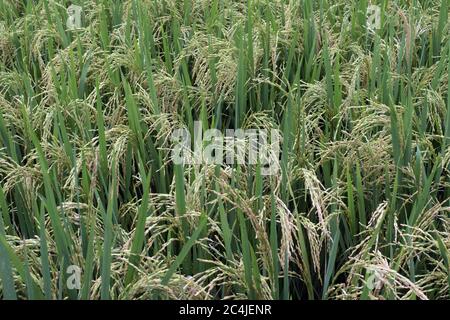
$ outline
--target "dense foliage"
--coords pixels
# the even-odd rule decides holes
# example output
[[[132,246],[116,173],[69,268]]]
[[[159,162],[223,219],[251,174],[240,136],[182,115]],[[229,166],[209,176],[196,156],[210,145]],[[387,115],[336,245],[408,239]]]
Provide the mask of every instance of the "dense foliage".
[[[71,1],[82,7],[82,28],[70,30],[66,27],[68,1],[38,0],[0,0],[0,297],[7,299],[390,299],[450,299],[450,197],[449,0],[441,0],[265,0],[119,0]],[[195,121],[201,121],[203,129],[278,128],[282,135],[279,175],[262,176],[260,165],[175,165],[170,158],[173,143],[169,138],[174,129],[185,126],[193,133]],[[367,6],[379,5],[381,28],[368,28]],[[70,288],[73,266],[81,269],[80,290]]]

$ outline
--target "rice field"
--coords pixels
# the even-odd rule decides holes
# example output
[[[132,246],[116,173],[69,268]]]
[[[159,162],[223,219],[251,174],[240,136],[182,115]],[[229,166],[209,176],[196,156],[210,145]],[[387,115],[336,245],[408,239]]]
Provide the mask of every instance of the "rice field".
[[[90,1],[0,0],[0,299],[188,299],[377,300],[450,299],[450,59],[449,0],[96,0]],[[181,127],[189,134],[235,130],[276,130],[280,133],[279,154],[267,162],[174,162],[172,155],[178,143],[171,137]],[[264,175],[265,164],[279,164],[277,172]],[[214,139],[200,141],[202,149],[211,147]]]

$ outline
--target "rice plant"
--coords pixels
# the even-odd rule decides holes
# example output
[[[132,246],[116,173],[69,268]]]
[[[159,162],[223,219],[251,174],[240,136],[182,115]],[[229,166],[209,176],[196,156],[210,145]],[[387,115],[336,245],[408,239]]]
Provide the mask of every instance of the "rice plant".
[[[295,299],[450,299],[450,59],[449,0],[92,0],[0,0],[0,297],[4,299]],[[171,156],[176,144],[170,138],[177,128],[186,128],[190,134],[243,129],[278,130],[281,134],[278,174],[264,175],[262,163],[174,163]]]

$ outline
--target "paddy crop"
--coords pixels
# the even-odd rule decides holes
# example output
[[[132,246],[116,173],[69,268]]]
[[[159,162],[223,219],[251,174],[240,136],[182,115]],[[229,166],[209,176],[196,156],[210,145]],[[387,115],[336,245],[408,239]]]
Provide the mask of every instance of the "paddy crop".
[[[449,94],[450,46],[448,0],[333,0],[114,0],[106,1],[0,0],[0,298],[7,299],[450,299],[450,101]],[[280,165],[276,173],[266,175],[261,161],[173,162],[172,153],[177,146],[171,136],[181,127],[194,137],[200,127],[202,133],[213,129],[225,136],[228,130],[276,130],[281,136],[278,156],[269,160]],[[71,4],[81,8],[76,20],[67,9]],[[204,149],[212,142],[201,140]]]

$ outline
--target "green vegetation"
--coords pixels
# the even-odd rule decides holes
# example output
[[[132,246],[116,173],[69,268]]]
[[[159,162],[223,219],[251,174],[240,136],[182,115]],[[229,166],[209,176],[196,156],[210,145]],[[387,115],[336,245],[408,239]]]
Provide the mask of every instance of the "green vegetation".
[[[119,0],[71,1],[83,8],[82,29],[66,29],[68,1],[38,0],[0,0],[0,298],[11,299],[450,299],[450,81],[449,0],[215,0]],[[280,129],[283,137],[280,160],[281,173],[270,176],[261,175],[261,165],[174,165],[170,158],[173,145],[169,138],[174,129],[185,126],[193,133],[195,121],[201,121],[204,129]],[[381,29],[366,28],[367,6],[379,5]],[[81,269],[80,290],[70,288],[72,264]]]

